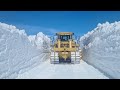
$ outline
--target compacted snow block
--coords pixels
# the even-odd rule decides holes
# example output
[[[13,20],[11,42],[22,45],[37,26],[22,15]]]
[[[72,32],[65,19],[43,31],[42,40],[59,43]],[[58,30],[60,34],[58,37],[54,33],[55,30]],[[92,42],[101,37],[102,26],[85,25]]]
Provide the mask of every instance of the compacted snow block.
[[[110,24],[110,23],[107,22],[103,24],[98,24],[97,28],[96,28],[90,32],[89,32],[83,36],[81,37],[80,42],[82,46],[83,52],[83,59],[90,64],[91,64],[103,72],[111,78],[120,78],[120,20],[119,22],[115,22]]]
[[[28,38],[28,37],[25,32],[24,30],[20,30],[15,27],[16,26],[9,25],[2,23],[0,23],[0,78],[13,78],[17,77],[18,74],[24,72],[29,69],[35,67],[33,66],[40,64],[43,60],[47,60],[44,58],[48,58],[48,53],[42,53],[42,49],[38,49],[35,45],[32,44]]]

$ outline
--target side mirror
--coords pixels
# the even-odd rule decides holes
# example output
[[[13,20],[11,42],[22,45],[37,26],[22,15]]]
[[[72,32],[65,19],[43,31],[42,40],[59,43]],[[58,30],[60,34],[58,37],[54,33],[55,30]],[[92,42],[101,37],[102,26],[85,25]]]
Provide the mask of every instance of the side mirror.
[[[77,40],[77,36],[75,36],[76,41]]]
[[[77,39],[77,43],[80,44],[80,36],[78,36]]]
[[[58,39],[57,38],[57,36],[54,36],[54,40]]]
[[[75,34],[73,37],[74,40],[77,40],[77,36]]]
[[[72,39],[75,40],[75,36],[72,36]]]

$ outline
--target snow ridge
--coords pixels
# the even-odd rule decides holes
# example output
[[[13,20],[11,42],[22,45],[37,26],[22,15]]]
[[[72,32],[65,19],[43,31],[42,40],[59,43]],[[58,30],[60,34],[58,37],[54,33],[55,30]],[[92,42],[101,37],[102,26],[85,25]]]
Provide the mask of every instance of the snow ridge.
[[[44,50],[42,49],[47,50],[50,51],[48,50],[50,47],[50,38],[47,38],[49,37],[41,32],[40,32],[36,35],[32,35],[28,36],[28,38],[32,44],[32,45],[37,47],[39,49]]]
[[[32,39],[30,39],[29,35],[28,37],[24,30],[20,30],[15,27],[16,26],[10,25],[3,23],[0,22],[0,78],[16,78],[19,73],[22,73],[29,69],[33,68],[34,66],[39,65],[42,61],[47,59],[49,55],[49,53],[43,53],[41,48],[44,44],[41,44],[41,46],[39,46],[39,50],[35,45],[32,44],[34,43],[31,43]],[[40,36],[48,40],[47,38],[48,37],[43,34],[39,34],[42,35]],[[42,38],[41,40],[39,36],[39,40],[41,42],[43,42],[43,40]],[[36,37],[38,40],[39,33],[38,36]],[[31,37],[34,39],[33,37],[35,36]],[[47,45],[46,42],[45,44]],[[38,45],[37,43],[36,45]]]
[[[108,22],[101,24],[99,23],[95,29],[90,32],[89,32],[80,38],[80,44],[83,50],[83,59],[90,64],[98,68],[99,69],[111,78],[120,78],[120,68],[119,70],[120,66],[120,21],[115,21],[114,23],[110,23]]]

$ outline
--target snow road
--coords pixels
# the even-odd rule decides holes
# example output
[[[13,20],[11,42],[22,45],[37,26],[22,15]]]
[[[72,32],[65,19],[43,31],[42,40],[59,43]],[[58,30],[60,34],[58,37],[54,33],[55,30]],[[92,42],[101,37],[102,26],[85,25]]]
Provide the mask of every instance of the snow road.
[[[19,74],[17,78],[15,79],[110,79],[107,77],[99,71],[92,66],[87,64],[87,63],[83,61],[82,60],[80,64],[50,64],[49,60],[47,60],[47,61],[36,67],[30,70],[29,71],[22,74]]]

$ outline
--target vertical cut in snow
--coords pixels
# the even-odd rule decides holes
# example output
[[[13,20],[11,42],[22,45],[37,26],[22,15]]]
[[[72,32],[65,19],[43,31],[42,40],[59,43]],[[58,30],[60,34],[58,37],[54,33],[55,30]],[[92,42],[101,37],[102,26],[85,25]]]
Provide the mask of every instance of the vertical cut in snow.
[[[24,30],[20,30],[15,27],[16,26],[10,25],[3,23],[0,22],[0,78],[13,78],[17,77],[18,74],[24,72],[29,69],[34,67],[35,66],[39,64],[44,60],[46,60],[47,57],[48,59],[48,55],[49,53],[44,54],[43,52],[42,54],[42,50],[37,48],[33,43],[34,43],[38,46],[35,41],[33,40],[38,39],[38,37],[39,36],[39,40],[38,41],[44,42],[44,40],[48,40],[47,36],[46,36],[43,34],[38,34],[38,35],[38,36],[34,36],[30,36],[28,37]],[[45,39],[40,39],[40,36],[44,38]],[[44,47],[42,46],[43,44],[42,45],[38,47],[40,48]],[[46,45],[48,45],[49,46],[47,42]]]
[[[89,32],[80,38],[80,43],[82,47],[83,51],[83,59],[90,64],[91,64],[102,71],[103,72],[111,78],[120,78],[120,21],[112,23],[107,22],[102,24],[99,23],[97,27],[93,30],[90,32]]]

